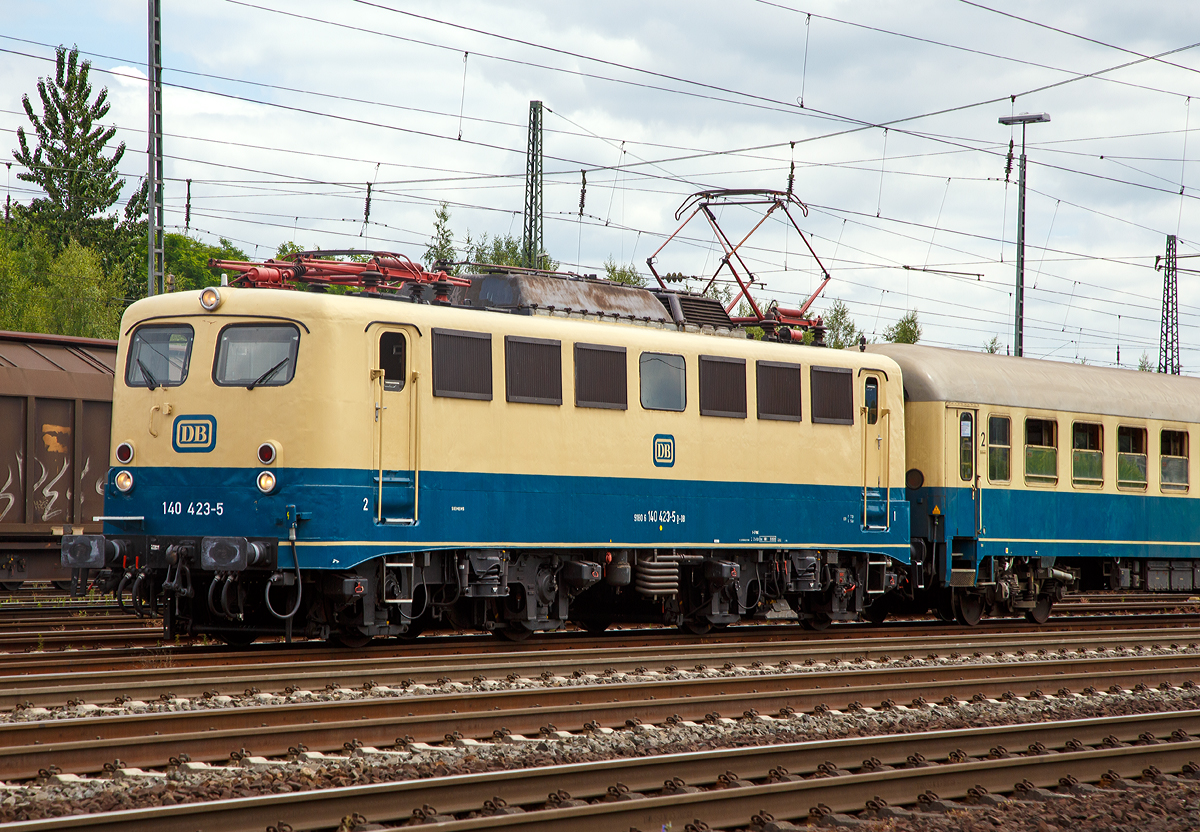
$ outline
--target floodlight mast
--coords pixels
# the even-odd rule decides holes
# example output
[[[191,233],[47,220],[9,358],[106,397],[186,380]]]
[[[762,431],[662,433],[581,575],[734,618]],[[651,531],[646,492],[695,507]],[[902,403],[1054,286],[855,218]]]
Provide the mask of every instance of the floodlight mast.
[[[1019,169],[1018,217],[1014,330],[1013,355],[1023,356],[1024,273],[1024,245],[1026,174],[1025,133],[1026,125],[1033,123],[1045,123],[1051,120],[1048,113],[1023,113],[999,118],[999,123],[1007,126],[1022,125],[1022,141]]]

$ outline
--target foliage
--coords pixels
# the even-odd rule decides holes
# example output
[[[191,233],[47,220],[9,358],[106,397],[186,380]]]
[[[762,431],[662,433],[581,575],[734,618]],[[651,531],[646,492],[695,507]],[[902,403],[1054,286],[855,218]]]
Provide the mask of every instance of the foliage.
[[[166,272],[174,275],[174,291],[199,290],[218,283],[221,270],[207,268],[208,259],[240,260],[244,261],[248,259],[246,254],[227,239],[221,238],[217,246],[206,244],[189,236],[176,233],[166,233],[164,237],[164,259]]]
[[[39,185],[48,197],[35,199],[29,209],[47,236],[56,253],[62,251],[72,239],[86,245],[98,244],[116,228],[116,217],[102,215],[119,199],[123,182],[116,169],[126,150],[123,142],[109,156],[105,155],[105,144],[115,135],[116,127],[95,124],[110,110],[106,89],[101,89],[93,101],[89,77],[90,61],[80,62],[78,48],[67,50],[61,46],[56,49],[56,69],[54,78],[39,78],[37,88],[42,105],[42,114],[37,116],[28,95],[22,96],[22,103],[36,135],[36,144],[31,149],[29,137],[22,126],[17,129],[18,147],[13,158],[27,169],[17,174],[19,180]]]
[[[450,263],[458,260],[457,252],[454,246],[454,231],[449,227],[450,219],[450,212],[447,202],[442,202],[434,211],[434,233],[426,247],[423,261],[426,268],[432,271],[437,270],[437,263],[441,262]],[[448,272],[452,274],[458,274],[461,267],[455,266]]]
[[[903,316],[894,324],[885,329],[883,335],[884,340],[895,343],[914,344],[919,341],[921,334],[921,327],[918,321],[917,311],[914,309]]]
[[[523,253],[520,240],[510,235],[501,235],[491,238],[486,232],[476,241],[468,231],[464,240],[464,259],[469,262],[502,266],[524,267]]]
[[[11,247],[7,236],[0,248],[0,329],[49,333],[100,338],[116,338],[123,305],[120,281],[104,271],[99,253],[73,240],[57,255],[44,235],[34,232],[19,249]]]
[[[840,299],[835,299],[823,317],[826,330],[826,341],[828,348],[841,349],[858,344],[863,334],[857,327],[850,315],[848,306]]]
[[[990,341],[989,341],[984,344],[983,351],[990,354],[998,354],[1001,346],[1001,343],[998,336],[993,336]]]
[[[303,251],[308,250],[291,240],[281,242],[277,248],[275,259],[281,260]]]
[[[645,287],[647,283],[646,279],[639,273],[632,261],[627,265],[618,265],[610,253],[604,264],[605,277],[611,281],[634,287]]]
[[[1137,370],[1145,372],[1155,372],[1156,367],[1150,358],[1144,351],[1139,359]]]

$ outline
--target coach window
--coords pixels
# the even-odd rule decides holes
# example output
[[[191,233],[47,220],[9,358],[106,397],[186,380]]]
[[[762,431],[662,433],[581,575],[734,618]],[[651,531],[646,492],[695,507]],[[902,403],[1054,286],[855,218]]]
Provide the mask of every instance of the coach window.
[[[398,391],[404,388],[405,381],[406,359],[406,344],[404,334],[397,332],[386,332],[381,335],[379,345],[379,367],[384,373],[384,389],[390,391]]]
[[[642,408],[650,410],[683,411],[686,406],[686,371],[684,357],[680,355],[645,352],[640,355],[640,396]]]
[[[1034,418],[1027,418],[1025,422],[1025,479],[1028,484],[1052,485],[1057,483],[1057,423],[1053,420]]]
[[[1118,488],[1144,490],[1147,484],[1147,432],[1144,427],[1118,426],[1117,482]]]
[[[1189,471],[1188,466],[1189,454],[1188,435],[1186,431],[1169,430],[1163,429],[1161,433],[1161,476],[1160,485],[1162,491],[1187,491],[1189,486]]]
[[[287,384],[294,378],[300,335],[298,328],[292,324],[232,324],[224,328],[219,336],[213,374],[214,382],[220,386],[244,386],[250,389],[257,387],[281,386]]]
[[[189,324],[143,326],[135,330],[128,354],[125,381],[128,387],[171,387],[181,385],[187,378],[194,332]]]
[[[575,405],[579,407],[626,410],[628,395],[626,349],[622,347],[595,344],[575,343],[574,349],[575,391]]]
[[[435,396],[491,401],[492,397],[492,357],[490,333],[432,328],[433,392]]]
[[[988,422],[988,429],[989,439],[988,444],[989,482],[1010,482],[1011,424],[1009,417],[990,415]]]
[[[1075,487],[1103,488],[1103,428],[1098,424],[1074,422],[1072,433],[1072,482]]]
[[[539,404],[562,405],[562,374],[561,341],[555,340],[505,336],[506,393],[507,401]]]
[[[699,383],[700,409],[701,415],[737,418],[747,418],[747,406],[746,359],[701,355],[699,359]]]

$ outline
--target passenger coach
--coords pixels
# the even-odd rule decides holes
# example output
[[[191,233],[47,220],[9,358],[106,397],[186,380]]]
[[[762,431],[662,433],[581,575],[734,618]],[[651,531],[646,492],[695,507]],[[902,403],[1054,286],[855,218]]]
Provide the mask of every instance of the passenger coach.
[[[1021,612],[1042,623],[1065,588],[1162,591],[1200,590],[1200,505],[1190,483],[1196,467],[1194,449],[1200,418],[1200,379],[910,345],[887,344],[871,346],[869,354],[893,358],[903,371],[907,452],[906,487],[911,506],[918,591],[912,604],[973,625],[987,612]]]
[[[476,276],[444,302],[421,302],[421,290],[351,296],[224,286],[139,300],[122,320],[104,536],[79,536],[64,545],[64,562],[78,569],[122,569],[139,603],[162,603],[168,635],[210,633],[234,643],[293,630],[354,644],[373,636],[412,635],[431,622],[495,631],[517,638],[575,621],[597,630],[615,621],[666,622],[702,632],[762,611],[773,599],[789,601],[809,627],[854,617],[901,579],[910,549],[900,368],[886,355],[757,342],[736,328],[684,320],[707,299],[541,275]]]

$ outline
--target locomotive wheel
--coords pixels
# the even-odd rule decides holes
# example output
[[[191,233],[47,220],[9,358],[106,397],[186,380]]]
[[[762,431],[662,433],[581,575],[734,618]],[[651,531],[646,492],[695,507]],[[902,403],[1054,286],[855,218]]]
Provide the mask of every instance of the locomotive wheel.
[[[986,610],[984,597],[978,592],[954,592],[953,602],[955,614],[954,618],[960,625],[972,627],[977,626],[982,619]]]
[[[532,635],[533,631],[520,624],[511,624],[511,625],[492,630],[493,634],[503,639],[514,642],[522,642],[528,639]]]
[[[0,587],[9,592],[17,592],[22,586],[24,581],[7,581],[5,582],[0,582]]]
[[[354,631],[338,631],[330,634],[328,641],[335,644],[351,649],[359,649],[366,646],[372,639],[372,636]]]
[[[229,631],[216,633],[216,637],[223,643],[231,647],[246,647],[253,643],[256,639],[257,635],[254,631],[248,630],[242,631]]]
[[[680,626],[680,630],[696,635],[705,635],[709,633],[714,629],[714,625],[710,622],[704,619],[690,619],[684,621]]]
[[[882,623],[887,617],[890,611],[890,604],[886,601],[884,597],[879,597],[867,605],[861,614],[863,619],[868,622],[877,625]]]
[[[814,631],[824,631],[831,625],[832,620],[828,613],[824,612],[815,612],[806,616],[802,614],[799,620],[801,627],[807,630]]]
[[[1050,616],[1053,603],[1053,599],[1049,595],[1043,594],[1037,597],[1037,602],[1034,608],[1026,611],[1025,616],[1028,621],[1041,625],[1045,624],[1048,620]]]
[[[66,580],[64,581],[52,581],[53,586],[61,591],[65,592],[69,592],[71,588],[71,580]]]

